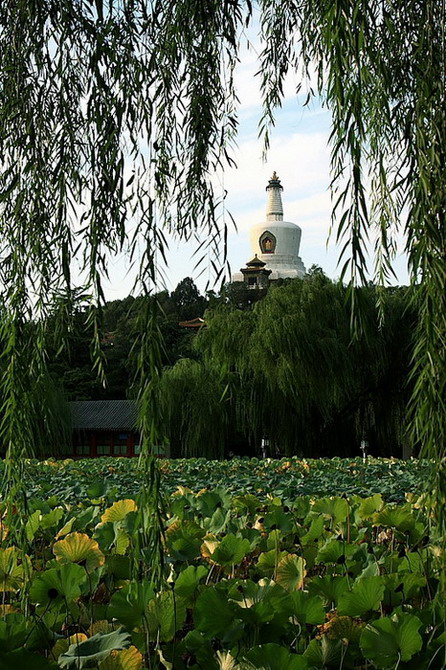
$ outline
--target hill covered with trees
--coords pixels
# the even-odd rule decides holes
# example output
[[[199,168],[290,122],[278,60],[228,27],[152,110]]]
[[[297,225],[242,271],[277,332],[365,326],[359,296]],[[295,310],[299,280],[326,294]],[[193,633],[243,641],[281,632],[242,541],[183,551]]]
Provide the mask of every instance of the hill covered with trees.
[[[357,455],[362,440],[374,455],[400,455],[410,453],[410,444],[406,433],[408,404],[413,384],[409,374],[412,351],[412,334],[416,325],[416,311],[407,288],[378,289],[371,285],[361,290],[362,336],[352,339],[350,310],[345,286],[328,278],[315,266],[303,280],[290,280],[272,285],[268,292],[248,290],[243,284],[227,284],[218,295],[212,291],[203,297],[191,279],[185,277],[171,293],[164,291],[150,297],[131,297],[106,303],[102,315],[102,349],[108,381],[104,386],[92,370],[89,344],[92,339],[89,310],[79,308],[75,313],[68,346],[58,354],[54,350],[50,366],[53,379],[69,400],[135,398],[135,344],[139,335],[140,313],[149,300],[157,304],[158,326],[163,340],[163,372],[156,385],[157,405],[164,435],[169,440],[173,455],[221,457],[230,453],[258,454],[262,438],[270,455]],[[206,327],[197,332],[179,325],[181,321],[205,315]]]

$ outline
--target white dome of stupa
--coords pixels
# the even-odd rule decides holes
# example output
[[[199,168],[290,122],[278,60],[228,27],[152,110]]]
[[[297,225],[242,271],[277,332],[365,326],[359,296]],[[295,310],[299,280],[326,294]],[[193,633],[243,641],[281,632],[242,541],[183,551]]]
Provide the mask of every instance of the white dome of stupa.
[[[283,220],[283,209],[281,193],[283,188],[275,171],[266,188],[267,193],[266,220],[251,227],[250,236],[251,254],[256,256],[267,265],[265,269],[272,270],[268,280],[276,280],[280,278],[300,278],[305,275],[306,270],[299,253],[302,232],[300,227],[294,223]],[[239,273],[233,276],[233,281],[240,281]]]

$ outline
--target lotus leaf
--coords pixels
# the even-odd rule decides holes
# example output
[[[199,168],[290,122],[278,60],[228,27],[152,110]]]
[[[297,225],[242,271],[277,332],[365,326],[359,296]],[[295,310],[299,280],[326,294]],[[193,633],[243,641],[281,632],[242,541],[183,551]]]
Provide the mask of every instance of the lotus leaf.
[[[84,569],[80,566],[74,563],[67,563],[51,569],[39,574],[34,577],[30,589],[30,598],[31,602],[49,607],[52,605],[58,605],[63,601],[70,602],[80,597],[81,593],[81,585],[86,582],[86,574]]]
[[[324,670],[328,668],[338,669],[343,667],[343,660],[345,656],[345,649],[342,640],[331,640],[325,636],[320,640],[312,639],[303,655],[307,661],[309,668],[314,669],[314,668]]]
[[[290,653],[288,650],[275,643],[270,643],[255,647],[245,654],[245,658],[252,664],[251,668],[258,668],[264,670],[295,670],[305,670],[309,667],[306,659],[302,656]]]
[[[308,544],[319,538],[323,534],[324,530],[324,517],[321,515],[312,519],[310,527],[307,532],[300,537],[300,541],[302,545]]]
[[[208,575],[208,567],[201,565],[197,566],[189,566],[181,572],[175,581],[175,593],[186,601],[189,602],[193,597],[201,580]]]
[[[0,670],[17,670],[17,668],[23,668],[35,670],[58,670],[57,664],[47,659],[40,655],[32,653],[24,649],[17,649],[8,653],[4,654],[0,657]]]
[[[384,508],[373,516],[373,522],[374,526],[392,527],[402,532],[412,530],[415,526],[416,520],[410,509],[401,507],[386,505]]]
[[[26,619],[21,613],[12,613],[6,615],[0,622],[0,659],[3,654],[21,647],[26,641],[29,636],[29,632],[31,625],[31,621]]]
[[[186,608],[184,602],[180,597],[176,597],[172,591],[163,591],[149,602],[148,611],[148,616],[149,630],[152,637],[158,637],[163,642],[167,642],[173,639],[174,635],[182,626],[186,617]]]
[[[196,628],[209,638],[215,637],[223,639],[228,631],[233,627],[236,620],[236,613],[239,606],[230,603],[225,592],[213,586],[205,589],[198,597],[194,609],[194,619]]]
[[[383,504],[382,494],[378,493],[370,497],[363,499],[360,503],[357,511],[357,515],[360,520],[369,519],[377,512],[382,508]]]
[[[143,666],[143,656],[134,645],[126,649],[119,651],[112,651],[108,657],[99,664],[99,670],[140,670]]]
[[[68,651],[59,657],[58,661],[60,668],[67,668],[75,670],[79,670],[92,664],[96,664],[108,657],[113,650],[121,650],[130,647],[130,638],[129,634],[122,631],[122,628],[107,634],[103,634],[99,633],[90,638],[79,643],[70,645]]]
[[[63,654],[66,653],[71,645],[79,643],[89,638],[83,633],[76,633],[68,638],[58,639],[54,645],[51,651],[53,657],[57,659]]]
[[[40,510],[35,510],[29,517],[25,525],[25,533],[27,538],[30,543],[33,539],[40,526],[41,512]]]
[[[116,502],[102,514],[101,518],[101,522],[104,523],[110,522],[114,523],[122,521],[128,513],[132,512],[137,510],[137,506],[134,500],[130,499],[123,499]]]
[[[287,551],[278,551],[274,549],[267,552],[264,552],[259,556],[257,566],[258,569],[261,574],[268,577],[272,577],[275,573],[277,569],[278,565],[282,559],[289,555]]]
[[[177,521],[170,525],[166,533],[166,541],[169,552],[174,558],[184,561],[191,561],[199,555],[202,542],[205,531],[193,521]]]
[[[302,588],[305,575],[306,575],[305,563],[305,559],[294,554],[290,554],[282,558],[277,567],[276,574],[276,582],[289,592]]]
[[[154,598],[154,593],[152,585],[146,580],[139,582],[132,582],[123,588],[113,594],[110,603],[109,612],[109,616],[117,619],[122,623],[130,630],[141,625],[143,616],[146,614],[149,602]]]
[[[214,562],[226,568],[230,568],[234,565],[240,563],[250,550],[250,544],[249,540],[238,537],[232,534],[227,534],[217,546],[213,552],[211,557]]]
[[[313,596],[304,591],[293,591],[281,607],[281,611],[286,611],[288,615],[297,621],[300,625],[313,624],[322,624],[325,620],[325,612],[322,598],[318,596]]]
[[[338,613],[341,615],[348,615],[354,617],[363,615],[370,611],[378,610],[383,597],[385,588],[382,578],[378,576],[366,577],[360,580],[356,580],[351,591],[344,592],[340,595],[338,605]]]
[[[337,497],[332,497],[330,498],[320,498],[319,500],[315,501],[312,507],[312,513],[318,513],[331,520],[334,525],[346,521],[349,511],[347,500]]]
[[[65,539],[57,541],[53,547],[53,551],[56,557],[56,560],[62,563],[77,563],[83,565],[88,573],[92,572],[94,569],[103,565],[105,561],[105,557],[99,548],[98,543],[87,535],[82,533],[75,532],[67,535]]]
[[[323,576],[314,576],[308,583],[308,589],[311,594],[320,595],[324,598],[329,605],[332,606],[337,602],[342,593],[348,590],[349,586],[345,577],[325,575]]]
[[[30,561],[28,556],[23,554],[17,547],[10,547],[5,549],[0,549],[0,592],[5,592],[9,591],[13,592],[20,588],[26,576],[30,573],[31,569]]]
[[[407,662],[422,648],[422,639],[419,633],[422,623],[418,617],[407,613],[400,613],[391,618],[385,617],[373,622],[364,629],[361,635],[360,644],[364,657],[372,661],[379,669],[392,668],[400,661]]]

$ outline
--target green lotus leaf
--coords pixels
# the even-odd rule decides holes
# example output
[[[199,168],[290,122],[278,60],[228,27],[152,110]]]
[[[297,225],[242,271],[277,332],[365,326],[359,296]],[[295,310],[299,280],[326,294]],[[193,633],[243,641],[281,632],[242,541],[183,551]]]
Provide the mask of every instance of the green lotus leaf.
[[[339,576],[323,575],[325,576],[316,576],[309,580],[307,586],[310,593],[315,595],[319,595],[324,598],[328,605],[333,606],[338,600],[342,593],[348,590],[348,583],[345,577]]]
[[[255,496],[251,494],[247,494],[234,497],[232,502],[235,508],[243,509],[247,509],[250,514],[254,514],[256,509],[261,505],[260,500]]]
[[[284,512],[281,508],[275,508],[265,516],[264,525],[267,530],[275,529],[276,528],[280,530],[285,533],[287,533],[291,531],[295,525],[293,517],[289,514]]]
[[[5,615],[0,621],[0,657],[1,659],[4,653],[15,650],[23,645],[29,636],[29,630],[31,623],[29,619],[27,620],[21,613],[13,613]]]
[[[249,540],[238,537],[232,534],[227,534],[218,545],[211,555],[212,560],[219,565],[229,568],[236,564],[240,563],[250,550],[250,544]]]
[[[375,526],[390,527],[395,528],[402,532],[413,530],[416,524],[416,520],[410,508],[387,505],[384,508],[373,516],[373,523]]]
[[[323,534],[324,530],[324,517],[321,515],[312,519],[310,526],[307,532],[300,537],[300,541],[302,545],[308,544],[319,538]]]
[[[189,566],[179,574],[175,582],[175,594],[187,601],[191,600],[195,593],[201,580],[208,575],[208,567],[201,565],[197,566]]]
[[[309,668],[313,669],[340,668],[345,655],[344,647],[341,640],[331,640],[325,636],[320,640],[312,639],[302,656],[307,660]]]
[[[200,550],[205,531],[193,521],[175,521],[166,532],[166,541],[169,552],[174,558],[183,561],[192,561],[200,554]]]
[[[247,652],[244,658],[252,664],[251,667],[266,670],[307,670],[309,666],[306,659],[302,656],[290,653],[288,650],[275,643],[268,643],[253,648]]]
[[[352,557],[357,550],[357,547],[342,541],[335,538],[329,538],[318,552],[316,558],[316,563],[337,563],[344,559],[345,560]]]
[[[184,602],[181,598],[175,596],[172,591],[163,591],[149,602],[148,611],[148,619],[150,635],[154,638],[158,638],[163,642],[168,642],[172,640],[175,634],[182,626],[186,617],[186,608]]]
[[[362,500],[357,511],[357,516],[361,520],[369,519],[377,512],[382,508],[383,504],[383,499],[381,493],[377,493],[370,497],[366,498]]]
[[[121,580],[126,580],[130,579],[131,575],[131,559],[129,556],[115,555],[108,555],[106,563],[106,569],[107,573],[112,574],[116,579]]]
[[[41,510],[37,509],[29,517],[25,525],[25,532],[27,540],[30,542],[32,541],[36,533],[40,527],[41,514]]]
[[[322,598],[318,596],[313,596],[304,591],[293,591],[286,602],[285,607],[288,615],[298,621],[300,625],[313,624],[322,624],[325,620],[325,612]]]
[[[232,604],[228,602],[228,598],[225,592],[214,587],[207,587],[198,597],[194,609],[194,619],[196,628],[206,636],[210,638],[217,637],[215,638],[223,639],[228,631],[233,627],[236,617],[236,613],[239,608],[238,605]]]
[[[277,567],[276,574],[276,581],[286,590],[290,592],[302,587],[306,572],[305,567],[306,564],[305,559],[294,554],[290,554],[282,558]]]
[[[400,613],[391,618],[387,617],[375,621],[363,630],[360,640],[360,646],[365,658],[373,662],[380,669],[394,668],[399,661],[408,662],[422,647],[422,638],[418,631],[423,624],[419,618],[407,613]]]
[[[360,616],[372,610],[378,610],[384,594],[385,587],[381,577],[373,576],[364,578],[355,582],[351,591],[345,592],[340,595],[338,605],[338,614],[354,617]]]
[[[86,574],[84,569],[80,566],[74,563],[64,564],[39,574],[34,577],[30,588],[30,599],[32,603],[43,605],[48,607],[54,605],[58,605],[65,600],[69,602],[73,601],[80,597],[81,593],[81,585],[86,582]]]
[[[70,645],[68,651],[59,657],[58,661],[60,668],[68,668],[71,670],[80,670],[85,667],[96,665],[101,661],[109,656],[112,651],[126,649],[130,646],[130,635],[121,628],[108,634],[103,634],[99,633],[88,639],[77,644]]]
[[[346,521],[349,511],[349,507],[347,502],[344,498],[334,497],[329,498],[320,498],[312,505],[312,513],[317,513],[321,514],[326,518],[331,520],[334,525]]]
[[[108,611],[109,616],[115,618],[123,624],[130,630],[141,625],[143,617],[146,613],[149,602],[154,598],[154,592],[152,586],[146,579],[140,582],[134,581],[113,594]]]
[[[57,507],[47,513],[43,515],[40,520],[40,527],[43,529],[48,529],[58,525],[60,521],[65,515],[65,510],[61,507]]]
[[[273,576],[280,562],[284,557],[288,556],[288,552],[284,551],[278,551],[274,549],[267,552],[263,552],[258,559],[257,567],[260,573],[265,576],[269,577]]]

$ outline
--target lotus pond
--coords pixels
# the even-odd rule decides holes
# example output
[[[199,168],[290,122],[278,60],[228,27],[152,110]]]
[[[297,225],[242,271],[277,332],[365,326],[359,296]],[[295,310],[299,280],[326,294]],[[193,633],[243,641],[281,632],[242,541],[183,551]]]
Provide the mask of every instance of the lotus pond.
[[[438,670],[446,666],[444,600],[440,577],[444,566],[444,548],[422,496],[412,492],[401,502],[401,475],[410,477],[403,464],[374,463],[375,473],[395,468],[396,486],[364,496],[353,493],[334,496],[349,479],[364,491],[366,472],[352,473],[361,463],[349,460],[328,494],[322,467],[314,480],[323,494],[294,492],[288,476],[306,486],[308,474],[300,478],[297,460],[264,462],[240,461],[236,464],[249,486],[244,492],[231,471],[226,482],[223,463],[218,476],[195,472],[202,461],[188,464],[188,470],[180,484],[180,463],[160,462],[166,478],[163,548],[164,566],[162,587],[155,590],[151,582],[154,570],[153,557],[136,540],[142,531],[137,482],[127,477],[135,465],[123,460],[29,465],[28,476],[34,479],[26,513],[9,528],[5,520],[5,503],[0,509],[0,593],[0,670],[63,668],[109,670],[165,669],[170,670],[270,670],[353,669]],[[423,464],[412,465],[419,482]],[[191,486],[205,481],[211,487]],[[220,476],[220,486],[212,485]]]
[[[404,502],[406,493],[420,492],[429,475],[432,466],[429,461],[368,458],[365,463],[362,458],[350,459],[299,459],[295,457],[279,459],[234,458],[228,461],[211,461],[203,458],[166,460],[160,460],[163,490],[170,495],[180,486],[186,486],[195,491],[208,487],[222,486],[231,494],[252,493],[263,499],[270,492],[287,499],[302,495],[323,496],[338,494],[369,496],[375,493],[381,493],[386,501]],[[137,459],[117,458],[96,458],[98,459],[29,461],[26,471],[27,479],[27,489],[32,496],[59,496],[72,502],[76,502],[106,494],[110,500],[136,496],[144,482]],[[2,468],[0,461],[0,477]]]

